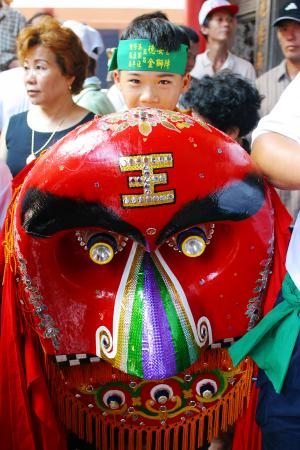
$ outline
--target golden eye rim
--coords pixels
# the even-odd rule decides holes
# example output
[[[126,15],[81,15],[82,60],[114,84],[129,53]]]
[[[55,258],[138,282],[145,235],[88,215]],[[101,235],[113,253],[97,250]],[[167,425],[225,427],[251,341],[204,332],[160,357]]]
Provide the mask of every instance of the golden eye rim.
[[[99,265],[104,265],[110,263],[113,258],[115,254],[113,247],[109,244],[105,242],[96,242],[90,247],[89,252],[89,254],[91,261]],[[100,246],[100,245],[105,247],[109,249],[110,253],[110,257],[108,259],[104,261],[100,261],[93,258],[92,253],[92,252],[95,248]]]
[[[185,237],[182,241],[180,245],[181,249],[181,251],[185,256],[193,258],[201,256],[204,252],[206,248],[207,245],[203,237],[200,236],[196,234],[192,234]],[[193,255],[189,254],[187,254],[184,250],[184,245],[188,240],[193,239],[193,238],[198,240],[202,241],[203,245],[202,249],[198,253]]]

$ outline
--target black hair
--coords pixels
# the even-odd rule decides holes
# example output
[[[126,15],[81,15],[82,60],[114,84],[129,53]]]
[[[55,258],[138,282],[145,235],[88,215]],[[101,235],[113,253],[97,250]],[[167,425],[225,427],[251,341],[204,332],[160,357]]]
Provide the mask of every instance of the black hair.
[[[183,97],[183,103],[185,107],[190,108],[206,119],[215,127],[225,132],[231,128],[238,127],[240,131],[239,137],[247,135],[255,126],[259,119],[259,113],[262,97],[254,86],[246,79],[236,74],[226,71],[222,71],[213,76],[205,76],[199,80],[193,78],[189,89]]]
[[[177,51],[182,43],[189,47],[189,39],[185,32],[178,26],[167,20],[159,18],[150,18],[152,19],[139,20],[130,24],[123,32],[120,38],[121,40],[134,39],[148,39],[154,47],[168,51]]]
[[[199,41],[199,36],[196,31],[192,28],[184,25],[180,25],[180,26],[186,34],[191,42],[196,43],[200,42]]]
[[[158,10],[159,11],[154,11],[150,13],[146,13],[138,16],[134,18],[131,22],[131,24],[138,22],[136,21],[146,20],[154,18],[158,18],[166,20],[169,20],[167,15],[163,12]]]

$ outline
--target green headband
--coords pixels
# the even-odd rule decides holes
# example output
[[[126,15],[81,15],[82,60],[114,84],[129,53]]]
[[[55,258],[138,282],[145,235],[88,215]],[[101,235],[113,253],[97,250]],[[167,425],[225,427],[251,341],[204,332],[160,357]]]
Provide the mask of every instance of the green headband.
[[[109,72],[116,69],[130,71],[153,71],[175,73],[183,75],[186,70],[188,46],[184,44],[181,44],[179,50],[169,52],[162,49],[158,49],[147,39],[132,39],[128,40],[120,40],[117,48],[115,48],[109,65]]]

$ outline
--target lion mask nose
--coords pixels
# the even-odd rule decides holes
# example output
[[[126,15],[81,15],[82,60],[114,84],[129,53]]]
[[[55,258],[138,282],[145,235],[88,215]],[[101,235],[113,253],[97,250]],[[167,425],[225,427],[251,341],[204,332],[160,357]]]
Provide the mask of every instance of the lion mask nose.
[[[112,345],[112,338],[107,328],[101,326],[97,331],[98,356],[109,360],[116,368],[136,376],[147,379],[160,379],[173,376],[181,372],[195,362],[199,356],[200,344],[195,325],[184,293],[178,281],[158,251],[152,254],[148,253],[135,244],[128,259],[116,300],[113,329],[117,334],[117,348]]]

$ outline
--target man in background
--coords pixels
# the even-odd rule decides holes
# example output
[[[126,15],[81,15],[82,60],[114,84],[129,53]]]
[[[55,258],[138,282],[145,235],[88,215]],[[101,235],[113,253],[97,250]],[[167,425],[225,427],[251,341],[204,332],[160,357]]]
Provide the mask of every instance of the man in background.
[[[19,12],[9,6],[1,0],[0,1],[0,72],[4,70],[9,69],[15,67],[19,65],[16,54],[16,39],[18,34],[21,29],[25,26],[26,20]]]
[[[258,78],[257,83],[257,87],[259,91],[264,97],[261,108],[261,116],[268,114],[273,108],[288,85],[296,76],[300,70],[300,0],[286,2],[279,11],[279,15],[273,23],[273,25],[276,29],[277,37],[284,56],[284,58],[281,63]],[[293,217],[296,218],[300,205],[300,191],[278,190],[279,194],[283,202]]]
[[[262,75],[257,80],[257,87],[260,93],[265,97],[262,103],[261,112],[261,116],[268,114],[277,102],[280,96],[293,78],[297,75],[300,70],[300,0],[286,2],[280,10],[278,16],[272,25],[275,27],[277,36],[284,58],[280,64]]]
[[[195,66],[191,72],[191,76],[199,79],[205,75],[211,76],[220,71],[226,69],[232,72],[240,75],[246,78],[253,83],[255,83],[256,76],[254,68],[250,62],[237,56],[230,52],[230,48],[233,40],[236,22],[236,15],[238,11],[238,6],[231,4],[226,0],[206,0],[202,5],[199,14],[199,22],[201,31],[207,42],[206,51],[197,56]]]

